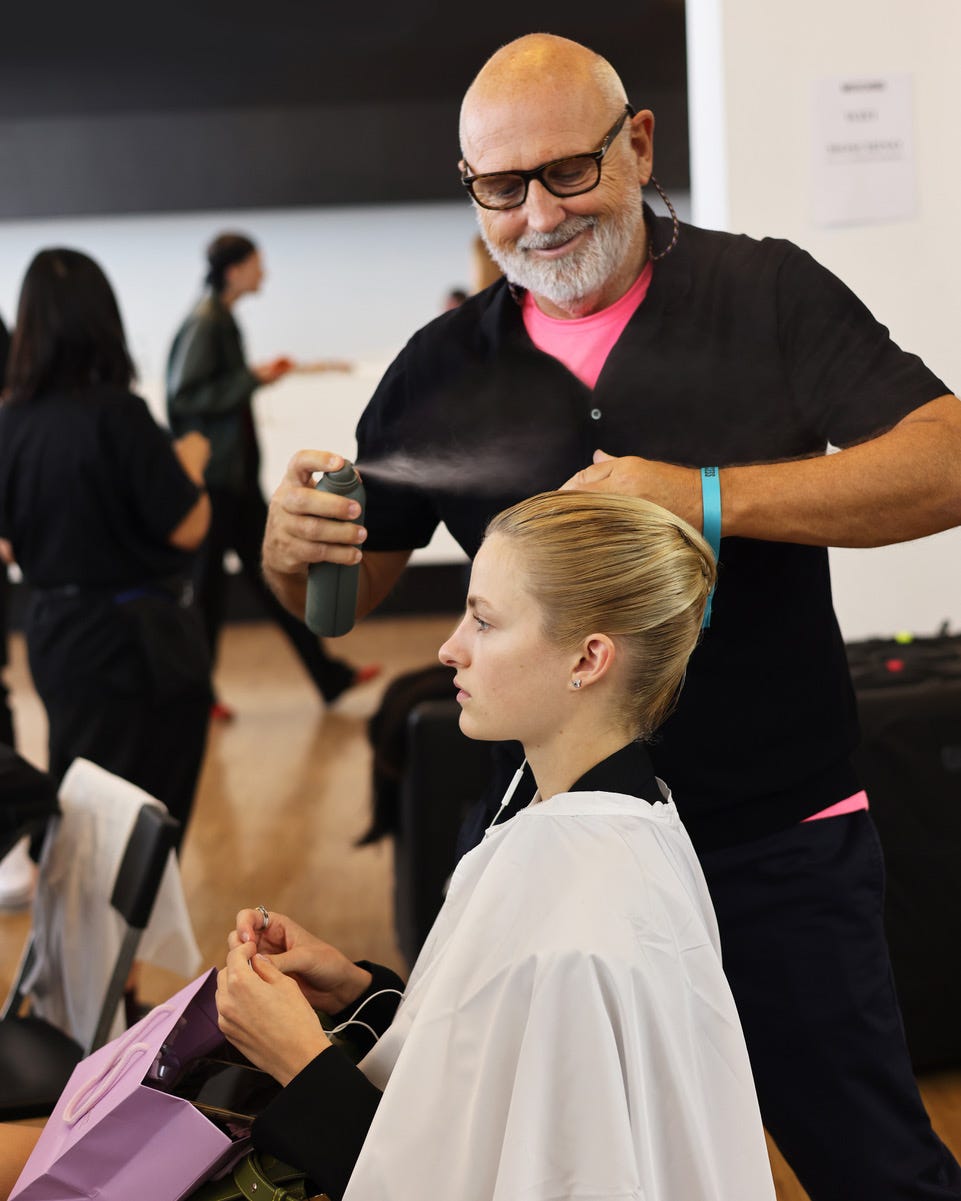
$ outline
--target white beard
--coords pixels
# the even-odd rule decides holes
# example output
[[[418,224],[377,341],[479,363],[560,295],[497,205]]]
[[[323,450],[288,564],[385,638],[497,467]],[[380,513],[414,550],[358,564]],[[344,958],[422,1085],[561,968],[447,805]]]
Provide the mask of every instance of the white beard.
[[[629,200],[617,214],[603,217],[571,215],[553,230],[545,233],[530,231],[509,247],[493,245],[484,227],[480,209],[476,209],[481,234],[489,253],[508,280],[562,307],[596,294],[619,268],[629,252],[644,215],[640,190],[630,190]],[[594,231],[583,245],[558,259],[545,261],[530,257],[527,252],[561,245],[586,228]]]

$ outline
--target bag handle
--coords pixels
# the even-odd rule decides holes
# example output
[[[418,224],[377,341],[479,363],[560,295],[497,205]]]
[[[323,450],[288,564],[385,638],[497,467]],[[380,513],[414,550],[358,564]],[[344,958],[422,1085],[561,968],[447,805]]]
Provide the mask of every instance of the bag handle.
[[[69,1100],[61,1118],[67,1126],[72,1126],[88,1113],[112,1087],[133,1059],[152,1049],[148,1043],[139,1040],[158,1024],[158,1020],[175,1012],[170,1006],[158,1006],[143,1021],[141,1028],[129,1031],[117,1041],[113,1059],[95,1076],[84,1082]]]

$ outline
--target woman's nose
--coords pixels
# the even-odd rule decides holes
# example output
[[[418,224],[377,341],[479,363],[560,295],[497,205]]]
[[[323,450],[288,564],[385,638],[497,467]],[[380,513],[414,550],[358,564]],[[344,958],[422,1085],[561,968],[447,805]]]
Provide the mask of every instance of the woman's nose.
[[[462,637],[460,637],[464,624],[463,620],[455,629],[451,635],[439,649],[438,656],[440,662],[446,666],[457,667],[465,664],[465,654]]]

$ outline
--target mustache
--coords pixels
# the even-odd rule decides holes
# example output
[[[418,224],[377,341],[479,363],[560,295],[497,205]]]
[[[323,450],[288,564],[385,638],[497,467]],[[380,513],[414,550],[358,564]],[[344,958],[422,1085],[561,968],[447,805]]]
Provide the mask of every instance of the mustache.
[[[516,242],[518,250],[538,250],[551,249],[564,244],[582,231],[593,228],[597,223],[597,216],[589,216],[571,215],[552,231],[530,231]]]

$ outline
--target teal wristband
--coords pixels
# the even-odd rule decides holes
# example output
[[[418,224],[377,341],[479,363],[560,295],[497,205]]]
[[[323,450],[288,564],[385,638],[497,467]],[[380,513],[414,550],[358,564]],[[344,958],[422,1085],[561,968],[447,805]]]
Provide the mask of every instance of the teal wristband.
[[[702,503],[702,528],[703,536],[710,546],[716,561],[719,559],[722,521],[721,510],[721,494],[719,468],[715,467],[700,468]],[[707,600],[703,623],[703,629],[710,625],[714,589],[712,588]]]

